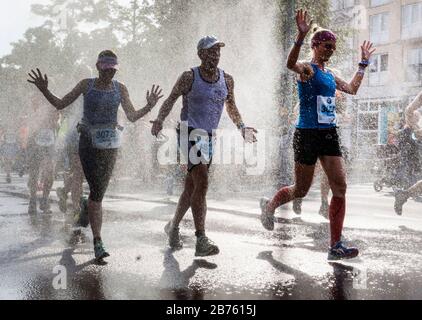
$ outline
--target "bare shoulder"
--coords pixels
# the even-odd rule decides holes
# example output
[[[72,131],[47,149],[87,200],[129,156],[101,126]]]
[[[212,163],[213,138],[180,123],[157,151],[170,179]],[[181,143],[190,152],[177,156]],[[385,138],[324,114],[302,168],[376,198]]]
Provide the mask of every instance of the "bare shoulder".
[[[234,82],[234,80],[233,76],[228,73],[224,72],[225,80],[228,82]]]
[[[193,71],[189,70],[182,73],[179,78],[174,88],[174,92],[178,94],[185,94],[190,91],[191,88],[193,83],[194,77]]]
[[[194,74],[192,70],[188,70],[188,71],[183,72],[179,78],[179,81],[182,83],[186,83],[191,84],[194,78]]]
[[[234,80],[233,76],[227,73],[224,73],[226,83],[229,88],[233,88],[234,86]]]
[[[301,73],[298,74],[298,79],[303,82],[305,82],[311,79],[314,75],[314,70],[311,63],[307,61],[301,61],[297,63],[300,67],[301,69]]]
[[[128,90],[125,84],[121,82],[117,81],[117,83],[122,93],[123,92],[128,92]]]
[[[87,93],[91,79],[84,79],[82,80],[78,83],[77,88],[79,88],[79,89],[83,94]]]
[[[327,72],[331,73],[334,77],[334,78],[339,79],[341,79],[341,74],[337,69],[331,68],[326,68]]]

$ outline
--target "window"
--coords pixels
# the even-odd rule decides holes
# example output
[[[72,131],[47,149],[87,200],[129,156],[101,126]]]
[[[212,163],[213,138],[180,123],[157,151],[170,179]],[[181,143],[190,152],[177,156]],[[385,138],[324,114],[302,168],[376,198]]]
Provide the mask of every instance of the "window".
[[[375,15],[370,16],[370,40],[374,43],[376,44],[387,43],[389,39],[389,32],[388,28],[389,22],[389,14],[390,13],[386,12]]]
[[[402,39],[408,39],[422,36],[422,3],[420,2],[418,3],[402,6]]]
[[[422,81],[422,48],[415,48],[417,49],[413,49],[409,50],[407,59],[406,74],[406,80],[410,82]]]
[[[368,110],[368,103],[366,102],[362,103],[358,103],[358,108],[359,112],[369,111]]]
[[[383,5],[391,2],[391,0],[371,0],[370,3],[371,7],[374,7]]]
[[[385,84],[388,79],[388,54],[379,54],[373,56],[373,61],[372,59],[371,64],[369,67],[369,85],[372,86],[382,85]]]
[[[355,4],[355,0],[332,0],[331,3],[331,5],[334,11],[339,10],[347,9],[353,7]]]

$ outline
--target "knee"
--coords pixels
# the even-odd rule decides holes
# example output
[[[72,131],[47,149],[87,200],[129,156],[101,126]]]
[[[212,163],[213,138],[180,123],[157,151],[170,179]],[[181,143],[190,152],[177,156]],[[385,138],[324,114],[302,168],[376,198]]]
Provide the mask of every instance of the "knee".
[[[334,194],[340,195],[344,196],[346,194],[347,190],[347,185],[346,181],[339,181],[332,184],[332,190]]]
[[[88,205],[88,209],[97,211],[100,210],[101,210],[102,206],[102,201],[98,201],[90,199],[89,198]]]

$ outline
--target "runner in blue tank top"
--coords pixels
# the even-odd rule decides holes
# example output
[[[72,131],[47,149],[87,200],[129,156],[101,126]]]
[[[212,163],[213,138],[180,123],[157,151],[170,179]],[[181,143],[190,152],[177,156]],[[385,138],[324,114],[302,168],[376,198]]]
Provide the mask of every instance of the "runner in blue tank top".
[[[190,207],[193,214],[197,239],[195,256],[206,256],[218,254],[220,249],[205,235],[206,195],[208,187],[208,168],[212,162],[213,138],[213,131],[217,129],[225,103],[230,117],[240,130],[244,138],[249,142],[257,141],[254,135],[255,129],[245,127],[235,102],[234,93],[234,79],[218,67],[220,56],[220,48],[226,46],[212,36],[206,36],[200,40],[197,47],[201,65],[183,73],[175,85],[168,99],[163,103],[157,120],[153,122],[152,134],[157,136],[163,128],[163,123],[179,97],[183,95],[183,106],[181,114],[181,124],[179,130],[179,141],[181,152],[188,160],[188,172],[186,177],[184,190],[180,198],[173,220],[164,227],[169,239],[169,244],[172,249],[181,249],[183,244],[180,238],[179,224]]]
[[[69,106],[80,96],[84,95],[83,118],[79,126],[80,137],[79,146],[79,154],[84,173],[90,189],[89,199],[86,205],[94,239],[95,258],[99,261],[109,256],[105,249],[101,238],[102,218],[102,201],[111,177],[120,143],[121,128],[117,122],[117,112],[120,105],[121,105],[129,121],[135,122],[150,112],[162,96],[159,87],[153,86],[151,92],[147,91],[147,105],[143,108],[136,111],[132,103],[125,85],[113,80],[118,68],[117,55],[108,49],[99,54],[96,66],[99,73],[99,78],[82,80],[71,92],[61,99],[52,94],[48,88],[48,80],[47,75],[43,76],[40,70],[31,70],[29,82],[36,85],[46,98],[56,109],[61,110]]]
[[[276,208],[297,198],[302,198],[306,196],[312,183],[316,163],[318,159],[327,175],[333,195],[329,210],[331,240],[328,255],[329,260],[357,257],[359,251],[355,248],[347,248],[341,241],[341,236],[345,214],[346,177],[345,169],[336,128],[336,108],[335,93],[336,89],[349,94],[355,95],[360,87],[369,60],[374,51],[372,43],[365,41],[361,47],[361,60],[359,67],[352,80],[348,83],[326,68],[326,64],[336,49],[336,35],[328,30],[320,30],[316,29],[311,41],[313,56],[311,63],[302,63],[298,61],[301,46],[307,34],[311,28],[312,22],[307,21],[308,16],[306,11],[298,10],[296,18],[299,33],[287,60],[287,67],[298,74],[298,88],[300,104],[300,113],[294,138],[295,166],[295,184],[281,189],[272,200],[262,198],[260,204],[262,212],[261,221],[264,227],[269,230],[274,230],[274,213]]]

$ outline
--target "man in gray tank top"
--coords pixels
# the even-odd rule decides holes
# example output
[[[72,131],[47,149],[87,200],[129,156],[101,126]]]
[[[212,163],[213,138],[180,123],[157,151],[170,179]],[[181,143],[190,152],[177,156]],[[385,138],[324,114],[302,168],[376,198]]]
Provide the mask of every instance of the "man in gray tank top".
[[[179,200],[174,218],[164,227],[169,239],[169,244],[172,249],[181,249],[183,245],[179,230],[179,224],[190,207],[192,209],[197,239],[195,256],[207,256],[219,254],[219,249],[205,234],[206,202],[206,195],[208,188],[208,169],[212,160],[213,143],[212,134],[217,129],[225,104],[229,116],[241,132],[247,142],[256,142],[255,134],[256,130],[252,128],[246,128],[236,105],[234,95],[234,79],[218,67],[220,56],[220,49],[226,45],[212,36],[206,36],[200,40],[197,47],[201,65],[183,73],[176,83],[168,99],[163,103],[157,119],[153,121],[152,134],[157,137],[163,127],[163,122],[170,113],[178,98],[183,95],[183,106],[181,114],[182,123],[179,129],[179,146],[182,152],[188,159],[188,171],[185,182],[184,190]]]

